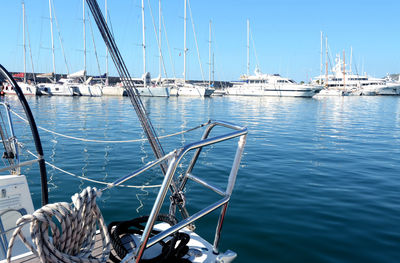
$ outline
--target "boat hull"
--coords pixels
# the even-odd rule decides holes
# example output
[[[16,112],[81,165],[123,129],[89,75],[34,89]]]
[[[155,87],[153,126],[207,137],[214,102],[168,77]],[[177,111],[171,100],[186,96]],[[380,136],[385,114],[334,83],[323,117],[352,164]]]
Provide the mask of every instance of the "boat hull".
[[[38,87],[38,92],[40,95],[57,96],[74,96],[74,87],[71,87],[67,85],[61,84],[57,84],[48,83],[44,84],[40,84]]]
[[[26,95],[37,95],[38,91],[38,87],[34,85],[22,82],[18,82],[18,85],[21,89],[23,94]],[[9,95],[16,95],[16,93],[12,86],[10,85],[6,85],[3,90],[4,94]]]
[[[124,92],[124,91],[123,87],[117,86],[102,86],[102,95],[105,96],[123,96]]]
[[[235,85],[232,87],[226,89],[226,94],[232,96],[264,96],[287,97],[312,97],[318,93],[322,89],[319,87],[315,87],[311,86],[305,87],[301,87],[301,85],[286,86],[273,85],[255,86],[244,84],[242,85]]]
[[[138,89],[137,90],[140,96],[147,97],[169,97],[170,95],[170,87],[168,86],[151,86],[147,87],[139,86],[134,88]]]
[[[178,96],[182,96],[199,97],[207,97],[211,96],[214,92],[214,89],[207,87],[200,86],[194,85],[182,85],[184,86],[180,86],[177,88],[177,92]]]

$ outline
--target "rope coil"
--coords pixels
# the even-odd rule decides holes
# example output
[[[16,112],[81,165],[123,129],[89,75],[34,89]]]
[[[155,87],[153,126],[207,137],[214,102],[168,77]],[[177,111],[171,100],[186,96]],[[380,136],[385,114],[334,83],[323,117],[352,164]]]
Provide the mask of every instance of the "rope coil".
[[[17,228],[14,232],[10,240],[7,252],[7,263],[11,262],[11,254],[15,239],[18,235],[26,246],[38,257],[42,263],[54,263],[58,262],[67,263],[79,262],[86,263],[103,263],[107,262],[111,249],[110,238],[102,215],[96,203],[96,199],[98,192],[96,188],[87,187],[80,194],[76,194],[72,197],[73,205],[63,202],[46,205],[36,211],[31,215],[26,215],[20,218],[17,222]],[[95,244],[96,230],[98,224],[102,241],[102,254],[97,258],[91,255]],[[21,231],[23,226],[27,223],[31,223],[30,230],[32,239],[32,243],[28,241]]]

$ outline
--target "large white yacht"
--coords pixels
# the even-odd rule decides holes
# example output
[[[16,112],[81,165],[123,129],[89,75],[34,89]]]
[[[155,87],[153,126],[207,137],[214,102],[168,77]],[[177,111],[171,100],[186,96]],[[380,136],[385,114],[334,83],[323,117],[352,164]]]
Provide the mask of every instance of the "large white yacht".
[[[322,88],[322,86],[299,84],[293,80],[286,78],[281,77],[279,74],[262,74],[258,68],[255,71],[255,75],[245,75],[241,76],[241,82],[237,82],[233,84],[233,86],[226,89],[226,95],[249,96],[268,96],[291,97],[311,97],[318,93]]]
[[[390,84],[384,79],[371,77],[366,74],[363,75],[353,74],[351,70],[347,72],[346,65],[338,55],[335,60],[336,64],[332,70],[332,73],[325,76],[321,75],[314,78],[313,83],[317,85],[321,84],[325,87],[319,94],[318,96],[337,96],[360,95],[365,95],[369,96],[378,95],[398,95],[398,90],[400,90],[400,84],[394,83]]]

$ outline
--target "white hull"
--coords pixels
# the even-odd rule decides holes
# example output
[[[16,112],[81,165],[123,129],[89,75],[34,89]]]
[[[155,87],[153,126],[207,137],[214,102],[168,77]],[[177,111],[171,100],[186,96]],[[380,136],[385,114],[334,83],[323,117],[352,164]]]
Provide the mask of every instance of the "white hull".
[[[84,84],[73,84],[70,86],[74,86],[77,87],[77,92],[79,93],[74,95],[87,96],[93,96],[97,97],[102,96],[102,90],[100,86],[94,85],[96,86]]]
[[[233,96],[266,96],[287,97],[312,97],[322,89],[320,87],[300,85],[261,85],[241,84],[235,85],[226,89],[226,94]]]
[[[122,87],[118,86],[103,86],[102,89],[102,95],[105,96],[123,96],[124,92],[124,89]]]
[[[29,84],[22,82],[17,82],[19,87],[21,88],[23,94],[26,95],[36,95],[37,93],[38,88],[34,85]],[[11,85],[6,85],[4,89],[3,90],[6,95],[16,95],[16,93],[14,89],[13,89]]]
[[[136,88],[140,96],[147,97],[169,97],[170,95],[170,87],[168,86],[151,86],[147,87],[139,86],[134,87]]]
[[[170,96],[178,96],[178,87],[176,86],[174,86],[170,88]]]
[[[387,95],[391,96],[400,95],[400,84],[394,83],[386,83],[386,87],[377,89],[376,91],[377,95]]]
[[[208,97],[212,95],[214,91],[214,89],[207,87],[194,85],[188,84],[186,84],[182,86],[178,86],[177,91],[178,96],[204,97]]]
[[[344,90],[338,89],[323,89],[315,96],[347,96],[351,93],[349,92]]]
[[[40,84],[38,87],[38,92],[40,95],[59,96],[73,96],[74,94],[74,87],[71,87],[67,85],[61,84],[55,83],[57,84],[50,83],[46,83],[44,84]]]

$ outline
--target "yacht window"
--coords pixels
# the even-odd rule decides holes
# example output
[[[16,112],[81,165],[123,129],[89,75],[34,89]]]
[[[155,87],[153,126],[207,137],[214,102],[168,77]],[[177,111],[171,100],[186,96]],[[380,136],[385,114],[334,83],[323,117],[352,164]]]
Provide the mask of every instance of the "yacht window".
[[[60,88],[55,88],[56,91],[60,90],[58,89]]]

